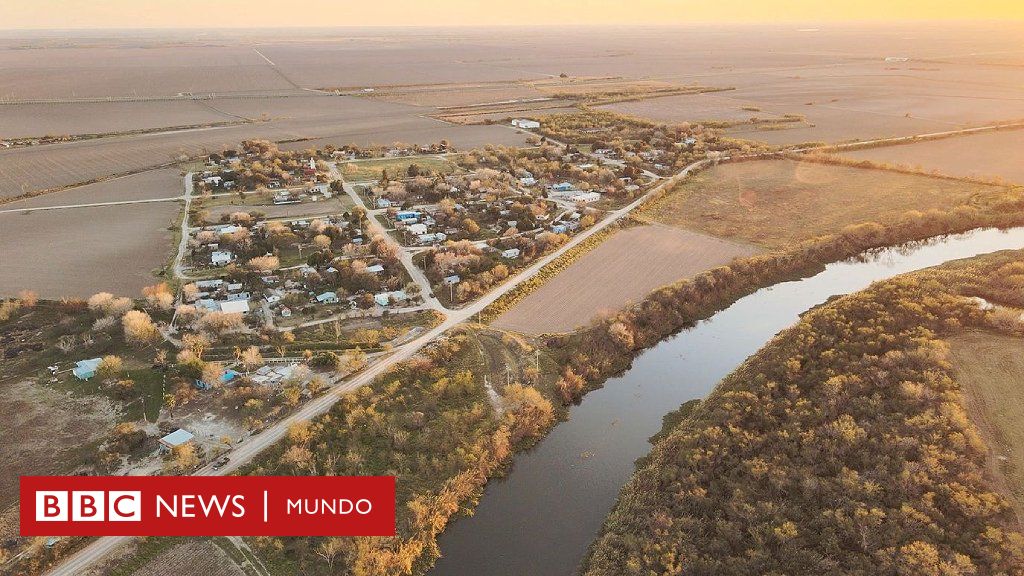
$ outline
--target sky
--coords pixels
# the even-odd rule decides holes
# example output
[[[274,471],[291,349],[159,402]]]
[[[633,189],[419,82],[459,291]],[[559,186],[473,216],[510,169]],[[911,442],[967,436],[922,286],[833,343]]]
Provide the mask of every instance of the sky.
[[[0,0],[0,29],[95,28],[161,28],[387,26],[542,25],[677,24],[696,23],[807,22],[911,20],[1024,20],[1024,0],[533,0],[303,0],[295,3],[277,0]]]

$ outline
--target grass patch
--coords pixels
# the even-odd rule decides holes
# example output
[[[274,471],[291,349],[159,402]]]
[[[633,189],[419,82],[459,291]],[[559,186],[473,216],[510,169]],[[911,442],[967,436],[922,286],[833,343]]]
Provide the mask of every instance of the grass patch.
[[[891,224],[908,211],[951,210],[959,206],[983,204],[986,196],[997,196],[1006,190],[1000,187],[885,171],[789,160],[772,160],[722,164],[695,175],[663,197],[649,203],[639,214],[641,219],[707,232],[716,236],[749,242],[771,248],[785,247],[802,240],[838,232],[850,225],[869,221]]]

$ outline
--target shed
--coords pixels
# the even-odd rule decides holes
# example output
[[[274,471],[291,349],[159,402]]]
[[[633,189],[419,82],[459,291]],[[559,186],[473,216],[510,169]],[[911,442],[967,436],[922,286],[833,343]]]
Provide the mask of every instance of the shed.
[[[76,362],[76,366],[72,371],[75,377],[81,380],[88,380],[95,376],[99,366],[102,362],[102,358],[93,358]]]
[[[159,442],[162,448],[168,451],[190,442],[195,438],[193,434],[183,429],[178,429],[159,439]]]

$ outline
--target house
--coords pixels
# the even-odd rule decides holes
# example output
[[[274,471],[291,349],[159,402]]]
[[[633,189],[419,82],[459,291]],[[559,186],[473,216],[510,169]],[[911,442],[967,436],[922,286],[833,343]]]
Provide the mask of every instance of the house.
[[[375,264],[377,265],[370,266],[366,268],[366,272],[376,274],[382,273],[384,270],[384,266],[380,264]]]
[[[557,192],[570,192],[574,190],[574,186],[570,183],[566,182],[555,184],[551,186],[551,190]]]
[[[220,279],[214,279],[210,280],[199,280],[195,282],[196,287],[203,290],[216,289],[220,288],[224,284],[224,280]]]
[[[194,438],[193,434],[183,429],[178,429],[159,439],[160,446],[162,451],[168,452],[179,446],[180,446],[190,443]]]
[[[383,209],[392,207],[392,202],[386,198],[378,198],[376,201],[376,207]]]
[[[249,302],[246,300],[234,300],[230,301],[225,301],[218,304],[220,312],[227,314],[232,314],[236,313],[241,314],[247,314],[250,310]]]
[[[311,188],[310,192],[314,194],[318,194],[322,195],[326,200],[332,197],[329,185],[321,183],[315,185]]]
[[[520,184],[523,186],[534,186],[537,182],[535,178],[531,177],[524,177],[519,179]]]
[[[538,121],[526,119],[513,119],[511,122],[511,126],[523,129],[539,129],[541,125]]]
[[[567,232],[567,228],[565,224],[561,223],[553,224],[550,230],[554,233],[559,234],[564,234]]]
[[[409,222],[414,223],[419,220],[421,213],[417,211],[400,211],[396,213],[395,219],[399,221],[409,223]]]
[[[422,245],[438,243],[443,242],[447,239],[447,235],[443,233],[437,232],[439,233],[426,234],[418,235],[417,242]]]
[[[252,297],[249,292],[239,292],[241,293],[228,294],[226,298],[227,301],[233,301],[248,300]]]
[[[503,258],[510,259],[514,259],[520,257],[520,250],[517,248],[514,248],[505,250],[501,253]]]
[[[583,193],[575,194],[568,199],[578,204],[583,204],[595,202],[601,199],[600,193],[594,192],[585,192]]]
[[[443,285],[454,285],[460,283],[461,279],[459,275],[452,275],[444,278],[443,281]]]
[[[241,283],[231,283],[227,285],[227,290],[230,292],[237,292],[242,290],[243,288],[243,284]]]
[[[336,304],[339,302],[339,298],[335,292],[325,292],[315,297],[317,302],[321,304]]]
[[[408,299],[407,294],[403,291],[395,291],[391,292],[386,292],[375,294],[374,297],[376,304],[383,307],[389,306],[391,302],[403,301]]]
[[[233,254],[229,251],[214,251],[211,255],[211,264],[214,266],[223,266],[229,264],[233,259]]]
[[[417,235],[427,234],[427,225],[422,223],[418,223],[416,224],[407,225],[406,229],[412,234]]]
[[[93,358],[76,362],[76,366],[72,371],[75,377],[81,380],[88,380],[95,376],[99,366],[102,362],[102,358]]]
[[[281,307],[280,310],[280,316],[284,318],[288,318],[292,316],[292,311],[287,307]]]

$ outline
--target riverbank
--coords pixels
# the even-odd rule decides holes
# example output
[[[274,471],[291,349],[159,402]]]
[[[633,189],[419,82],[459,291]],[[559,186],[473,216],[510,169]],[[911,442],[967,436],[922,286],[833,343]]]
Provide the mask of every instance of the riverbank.
[[[948,348],[941,340],[973,328],[1006,329],[1007,325],[966,296],[1001,297],[1000,304],[1020,307],[1023,298],[1002,286],[1011,266],[1018,267],[1024,252],[1003,253],[947,265],[884,282],[814,310],[731,373],[706,400],[663,437],[624,489],[586,563],[585,574],[599,576],[644,571],[681,571],[691,574],[810,573],[912,573],[941,567],[954,573],[1015,573],[1024,568],[1024,540],[1009,502],[998,493],[986,470],[987,449],[964,408],[962,394],[946,360]]]

